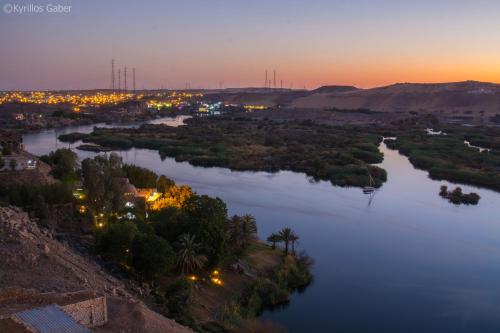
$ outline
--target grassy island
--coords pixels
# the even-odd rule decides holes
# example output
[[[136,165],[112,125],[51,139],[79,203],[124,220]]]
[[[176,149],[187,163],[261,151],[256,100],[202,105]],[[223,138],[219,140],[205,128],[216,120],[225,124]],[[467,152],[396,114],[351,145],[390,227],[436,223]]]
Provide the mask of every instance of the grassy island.
[[[446,199],[450,202],[457,205],[461,204],[472,205],[477,205],[481,197],[476,193],[472,192],[467,194],[462,192],[462,190],[460,187],[456,187],[453,191],[448,191],[448,187],[443,185],[440,189],[439,195]]]
[[[351,127],[335,127],[304,121],[277,122],[264,119],[225,116],[212,118],[194,118],[189,120],[186,126],[174,127],[159,125],[144,125],[137,129],[97,128],[91,134],[85,135],[74,133],[59,137],[62,141],[78,139],[114,149],[128,149],[132,147],[154,149],[158,150],[162,157],[173,157],[178,161],[187,161],[193,165],[209,167],[213,166],[229,168],[233,170],[261,171],[276,172],[280,170],[289,170],[297,172],[303,172],[317,180],[329,180],[333,185],[348,186],[369,186],[370,174],[373,179],[373,186],[379,187],[386,179],[386,171],[370,164],[379,163],[384,159],[378,148],[381,136],[364,132]]]
[[[428,171],[431,178],[439,180],[444,180],[473,185],[500,191],[500,128],[470,128],[458,127],[444,127],[439,135],[437,131],[430,134],[421,127],[403,131],[397,131],[391,134],[398,138],[387,142],[387,146],[409,157],[410,162],[416,167]]]

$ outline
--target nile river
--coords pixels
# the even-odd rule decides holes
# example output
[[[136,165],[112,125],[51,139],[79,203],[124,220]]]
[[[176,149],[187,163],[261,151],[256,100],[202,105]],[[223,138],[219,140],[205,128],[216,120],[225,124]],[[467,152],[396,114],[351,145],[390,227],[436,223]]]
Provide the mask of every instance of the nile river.
[[[234,172],[227,169],[194,167],[186,163],[179,163],[169,157],[163,162],[157,152],[143,149],[133,149],[119,153],[126,163],[132,163],[166,175],[181,184],[188,184],[198,193],[218,196],[226,202],[230,213],[251,213],[257,218],[259,233],[262,238],[288,225],[300,236],[299,249],[306,250],[315,261],[313,284],[300,294],[294,294],[290,305],[278,310],[264,312],[263,318],[284,324],[291,333],[322,332],[427,332],[500,332],[500,194],[489,190],[461,186],[466,192],[473,190],[481,196],[478,206],[454,206],[438,196],[440,185],[449,183],[430,180],[425,172],[414,169],[407,158],[394,151],[388,150],[383,143],[380,148],[386,157],[381,165],[388,173],[388,181],[375,194],[369,205],[369,197],[358,188],[342,188],[333,186],[327,182],[312,182],[303,174],[285,171],[273,174],[264,172]],[[29,152],[39,155],[68,145],[57,141],[57,135],[76,131],[89,132],[93,126],[83,126],[56,130],[47,130],[24,136],[24,143]],[[182,118],[157,120],[175,126],[182,123]],[[94,153],[75,150],[81,158],[94,156]]]

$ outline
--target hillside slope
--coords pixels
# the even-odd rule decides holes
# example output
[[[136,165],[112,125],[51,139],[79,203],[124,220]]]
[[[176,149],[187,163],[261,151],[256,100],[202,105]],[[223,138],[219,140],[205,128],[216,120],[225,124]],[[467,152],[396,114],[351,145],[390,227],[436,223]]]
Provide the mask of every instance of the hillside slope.
[[[21,209],[14,207],[0,207],[0,314],[10,313],[9,309],[18,311],[27,308],[31,308],[53,303],[60,299],[67,298],[67,294],[73,292],[91,291],[108,296],[109,323],[97,331],[101,332],[155,332],[188,333],[192,331],[163,316],[150,310],[140,301],[136,299],[130,287],[103,271],[98,264],[76,252],[68,246],[53,238],[51,233],[41,228]]]

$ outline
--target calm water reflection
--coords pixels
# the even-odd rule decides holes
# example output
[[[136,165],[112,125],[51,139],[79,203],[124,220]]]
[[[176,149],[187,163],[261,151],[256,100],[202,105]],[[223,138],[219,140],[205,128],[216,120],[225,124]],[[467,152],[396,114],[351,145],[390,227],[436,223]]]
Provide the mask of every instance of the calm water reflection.
[[[119,153],[127,163],[133,163],[167,175],[177,182],[190,185],[199,193],[218,196],[227,202],[230,213],[251,213],[257,217],[259,232],[262,237],[285,226],[291,226],[301,237],[299,248],[304,249],[315,259],[315,282],[302,295],[295,294],[290,305],[284,309],[265,313],[263,317],[286,325],[293,332],[500,332],[500,195],[491,191],[462,186],[465,191],[474,190],[482,196],[478,206],[453,206],[438,196],[439,185],[450,183],[431,181],[425,172],[414,169],[406,158],[382,145],[385,158],[381,166],[388,171],[389,181],[376,193],[371,206],[360,189],[335,187],[326,182],[312,183],[302,174],[287,172],[272,174],[261,172],[235,172],[220,168],[201,168],[169,159],[162,161],[156,151],[134,149]],[[54,149],[69,146],[56,141],[57,135],[74,131],[91,131],[92,125],[55,131],[50,130],[24,136],[26,149],[35,154],[45,154]],[[92,152],[76,151],[81,158],[95,156]],[[179,119],[170,122],[179,125]]]

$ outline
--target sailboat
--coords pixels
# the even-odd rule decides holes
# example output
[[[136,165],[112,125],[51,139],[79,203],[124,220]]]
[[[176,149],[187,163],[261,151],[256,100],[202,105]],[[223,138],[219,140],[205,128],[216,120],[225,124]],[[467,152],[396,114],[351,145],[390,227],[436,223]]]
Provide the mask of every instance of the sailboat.
[[[373,179],[368,169],[367,169],[369,177],[369,186],[367,186],[363,187],[363,193],[365,194],[369,194],[373,193],[376,189],[373,185]]]

